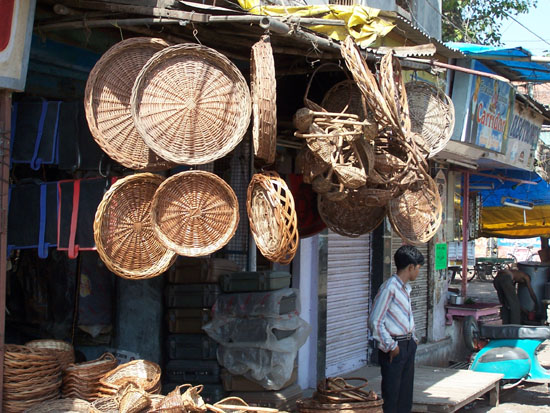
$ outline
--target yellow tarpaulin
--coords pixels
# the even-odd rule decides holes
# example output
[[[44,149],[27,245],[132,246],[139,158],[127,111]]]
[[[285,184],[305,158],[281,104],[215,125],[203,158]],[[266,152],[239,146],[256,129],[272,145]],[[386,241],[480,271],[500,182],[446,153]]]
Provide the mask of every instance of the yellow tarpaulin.
[[[543,236],[546,237],[550,236],[550,205],[535,206],[532,210],[525,210],[513,207],[483,207],[482,212],[482,226],[480,236],[489,237],[514,238],[523,238]]]
[[[259,0],[239,0],[239,4],[246,10],[251,13],[259,15],[276,16],[285,16],[292,15],[300,17],[314,17],[326,19],[342,20],[346,22],[346,26],[329,26],[323,25],[307,26],[312,30],[325,34],[334,39],[343,41],[350,34],[360,46],[364,48],[373,44],[379,37],[383,37],[389,33],[395,25],[390,19],[379,17],[380,10],[368,7],[357,5],[350,6],[332,5],[306,6],[294,6],[290,7],[280,6],[265,6],[260,4]]]

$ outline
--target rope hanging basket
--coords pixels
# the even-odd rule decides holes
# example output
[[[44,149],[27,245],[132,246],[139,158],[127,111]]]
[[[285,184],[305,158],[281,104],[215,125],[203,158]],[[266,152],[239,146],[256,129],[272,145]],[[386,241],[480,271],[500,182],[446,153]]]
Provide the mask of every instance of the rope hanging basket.
[[[163,39],[138,37],[121,41],[109,49],[99,60],[90,73],[86,86],[84,104],[87,121],[91,132],[98,145],[113,159],[126,167],[137,170],[160,170],[170,168],[170,163],[161,158],[149,149],[135,128],[130,109],[130,101],[132,88],[138,74],[147,61],[157,52],[169,45]]]
[[[250,75],[251,79],[251,92],[253,115],[253,123],[252,132],[254,148],[254,155],[270,164],[275,161],[276,149],[277,120],[276,113],[276,88],[275,69],[272,49],[269,36],[263,36],[260,40],[252,46]]]
[[[421,245],[429,241],[436,233],[441,223],[442,215],[442,206],[440,196],[434,181],[430,176],[425,176],[425,185],[416,191],[408,190],[389,202],[388,213],[391,225],[401,238],[408,243],[414,245]]]
[[[192,257],[208,255],[218,250],[227,244],[236,231],[239,220],[239,214],[237,197],[231,187],[222,179],[211,172],[197,171],[184,171],[165,180],[153,196],[152,213],[153,227],[158,238],[165,246],[180,255]]]
[[[370,232],[377,228],[382,222],[386,214],[386,207],[380,207],[370,206],[360,202],[360,198],[351,191],[343,200],[332,200],[323,195],[318,195],[318,210],[321,217],[329,229],[341,235],[349,237],[356,237]]]
[[[285,181],[275,172],[265,172],[253,176],[247,190],[247,210],[251,229],[256,243],[262,254],[271,261],[286,264],[290,263],[296,254],[299,239],[294,199]]]
[[[211,162],[222,157],[234,149],[242,139],[249,125],[251,110],[251,102],[249,88],[244,78],[236,66],[228,59],[217,51],[201,45],[188,43],[168,47],[154,55],[141,70],[133,87],[131,99],[131,110],[135,125],[148,146],[160,156],[175,163],[194,165]]]
[[[423,136],[429,149],[429,157],[433,156],[442,150],[451,138],[454,129],[455,115],[454,106],[451,99],[440,89],[430,83],[422,81],[410,81],[405,86],[409,102],[409,110],[411,122],[411,130]]]
[[[56,357],[60,365],[62,370],[63,370],[70,364],[74,363],[75,359],[73,346],[71,344],[61,340],[49,339],[40,339],[27,342],[25,345],[32,348],[44,349],[52,352]]]
[[[119,276],[130,279],[143,279],[155,277],[166,271],[175,262],[176,254],[167,248],[156,238],[151,221],[151,207],[153,196],[165,178],[151,173],[141,173],[124,178],[115,182],[105,194],[96,212],[94,224],[94,237],[99,256],[110,270]]]

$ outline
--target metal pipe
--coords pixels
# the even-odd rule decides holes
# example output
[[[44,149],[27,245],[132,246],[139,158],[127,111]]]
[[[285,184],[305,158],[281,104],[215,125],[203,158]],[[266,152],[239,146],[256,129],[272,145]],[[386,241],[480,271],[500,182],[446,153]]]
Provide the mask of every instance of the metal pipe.
[[[480,71],[466,68],[437,61],[424,59],[414,58],[407,57],[402,59],[405,61],[409,61],[429,64],[433,66],[439,67],[471,74],[494,79],[507,83],[510,83],[510,80],[502,76],[490,73]]]
[[[179,24],[180,20],[176,19],[156,18],[136,18],[132,19],[111,19],[93,20],[69,22],[57,23],[42,25],[38,25],[37,29],[44,31],[55,30],[60,30],[80,28],[90,28],[111,27],[109,26],[117,27],[143,25],[172,24]]]
[[[470,173],[466,170],[463,174],[463,180],[464,182],[462,192],[463,201],[462,220],[462,283],[461,294],[465,299],[467,292],[468,251],[469,225],[469,185]]]
[[[265,30],[269,30],[279,34],[287,35],[291,30],[289,26],[281,21],[264,16],[263,15],[259,22],[259,26]]]
[[[209,22],[214,23],[256,23],[261,22],[265,19],[282,22],[283,24],[283,20],[292,24],[303,25],[314,25],[337,26],[345,26],[346,24],[344,20],[299,17],[287,16],[278,18],[269,16],[259,15],[209,15]]]

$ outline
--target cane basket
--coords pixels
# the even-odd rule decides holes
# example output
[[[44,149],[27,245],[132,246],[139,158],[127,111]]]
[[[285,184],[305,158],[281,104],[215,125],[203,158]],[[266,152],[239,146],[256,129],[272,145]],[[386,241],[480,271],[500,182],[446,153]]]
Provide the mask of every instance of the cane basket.
[[[350,193],[342,200],[330,200],[324,195],[318,195],[318,210],[321,217],[329,229],[341,235],[349,237],[357,237],[370,232],[377,228],[382,222],[386,214],[385,207],[370,206],[362,203],[357,195]]]
[[[115,395],[124,386],[131,382],[147,392],[156,391],[159,387],[161,372],[159,365],[153,362],[146,360],[135,360],[122,364],[107,373],[100,379],[101,391],[105,396]]]
[[[111,353],[105,353],[98,359],[82,363],[73,364],[67,367],[64,372],[63,379],[62,394],[64,398],[71,397],[83,399],[91,402],[101,396],[99,391],[100,385],[99,379],[108,372],[116,367],[117,361]]]
[[[429,149],[429,157],[433,156],[442,150],[451,138],[454,129],[455,117],[454,106],[451,99],[441,90],[435,86],[427,82],[419,81],[412,81],[405,85],[409,102],[409,110],[411,121],[411,130],[423,136]]]
[[[152,207],[152,217],[153,227],[158,238],[165,246],[180,255],[192,257],[208,255],[218,250],[228,243],[235,233],[239,220],[238,202],[235,193],[225,181],[209,171],[185,171],[172,176],[164,181],[154,195]]]
[[[255,156],[266,161],[269,165],[275,161],[276,149],[277,120],[276,113],[276,89],[275,68],[271,44],[268,36],[262,36],[262,38],[252,46],[250,76],[251,78],[251,92],[253,115],[253,123],[252,132]]]
[[[313,399],[303,399],[296,402],[298,413],[382,413],[383,411],[382,407],[383,403],[382,399],[370,401],[351,403],[322,403]]]
[[[165,178],[151,173],[140,173],[118,180],[105,194],[96,212],[94,224],[94,237],[99,256],[110,270],[119,276],[130,279],[143,279],[155,277],[163,273],[172,265],[176,258],[176,254],[167,248],[156,238],[151,221],[151,207],[153,196]]]
[[[283,264],[289,264],[294,257],[297,250],[299,239],[294,199],[292,194],[285,181],[275,172],[264,172],[253,176],[247,191],[247,210],[251,229],[256,243],[261,253],[269,260]]]
[[[60,365],[62,370],[63,370],[70,364],[74,363],[75,359],[73,346],[71,344],[61,340],[49,339],[40,339],[27,342],[25,345],[32,348],[43,349],[50,351],[55,355]]]
[[[154,55],[143,68],[137,77],[132,91],[131,106],[134,123],[147,145],[161,157],[180,164],[203,164],[219,159],[234,149],[242,139],[249,125],[251,110],[250,92],[244,77],[233,63],[219,52],[201,45],[188,43],[168,47]]]
[[[157,52],[169,45],[163,39],[138,37],[121,41],[109,49],[99,60],[90,73],[86,86],[84,104],[87,121],[91,132],[98,145],[113,159],[126,167],[137,170],[158,170],[170,168],[170,163],[161,158],[148,148],[136,129],[131,115],[130,100],[133,85],[139,72],[148,60]]]
[[[421,245],[428,242],[435,234],[441,224],[442,214],[442,206],[440,196],[434,181],[430,176],[426,176],[424,186],[415,191],[411,190],[407,190],[400,196],[391,200],[388,205],[388,215],[392,226],[399,236],[408,243],[414,245]]]
[[[37,405],[35,405],[25,411],[25,413],[89,413],[90,407],[90,403],[84,400],[76,398],[67,398],[63,399],[55,399],[43,402]]]

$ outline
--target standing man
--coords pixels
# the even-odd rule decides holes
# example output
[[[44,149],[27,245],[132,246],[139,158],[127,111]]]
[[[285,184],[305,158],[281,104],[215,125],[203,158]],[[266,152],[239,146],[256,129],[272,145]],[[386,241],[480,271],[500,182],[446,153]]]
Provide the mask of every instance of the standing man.
[[[369,323],[374,338],[378,345],[382,379],[382,397],[384,401],[383,409],[385,413],[406,413],[411,412],[412,407],[414,372],[414,364],[417,342],[410,296],[411,287],[409,282],[417,279],[420,268],[424,263],[424,257],[418,249],[409,245],[404,245],[397,250],[394,256],[397,273],[383,283],[375,299]]]
[[[521,307],[516,288],[516,284],[525,284],[534,303],[535,312],[538,312],[538,300],[532,288],[530,276],[526,273],[522,271],[514,269],[507,269],[499,271],[493,281],[494,288],[496,289],[499,300],[502,305],[501,310],[502,324],[521,324],[521,315],[522,311],[527,317],[528,312],[525,308]]]

